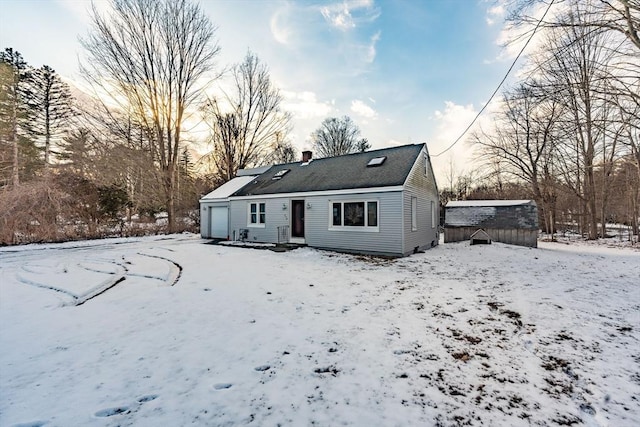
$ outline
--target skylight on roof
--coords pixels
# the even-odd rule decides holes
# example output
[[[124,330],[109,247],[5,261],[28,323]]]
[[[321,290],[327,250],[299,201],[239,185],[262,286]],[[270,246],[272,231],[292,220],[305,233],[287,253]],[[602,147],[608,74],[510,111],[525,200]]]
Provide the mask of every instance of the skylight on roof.
[[[279,171],[271,178],[274,180],[278,180],[280,179],[291,170],[289,169],[284,169]]]
[[[385,161],[386,160],[386,156],[382,156],[380,157],[376,157],[372,159],[368,162],[367,167],[373,167],[382,165]]]

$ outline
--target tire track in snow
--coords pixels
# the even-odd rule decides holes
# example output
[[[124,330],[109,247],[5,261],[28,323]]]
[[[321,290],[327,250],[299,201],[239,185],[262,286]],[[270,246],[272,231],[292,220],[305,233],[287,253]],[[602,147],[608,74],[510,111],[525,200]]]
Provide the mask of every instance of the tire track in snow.
[[[166,257],[138,252],[137,255],[145,257],[159,259],[170,263],[169,273],[165,276],[160,276],[147,274],[135,273],[130,272],[126,265],[131,263],[123,254],[121,263],[114,260],[96,259],[85,260],[84,262],[74,264],[80,269],[94,273],[110,275],[109,279],[101,281],[97,285],[90,287],[87,291],[78,293],[62,287],[50,284],[31,278],[19,273],[16,274],[18,281],[24,284],[61,293],[68,297],[72,300],[71,304],[75,306],[81,305],[90,300],[100,295],[124,281],[128,277],[139,277],[162,281],[168,285],[173,286],[179,281],[183,269],[181,265],[174,261]],[[111,264],[117,267],[116,271],[110,270],[104,270],[85,264],[87,263],[102,263]],[[34,266],[26,265],[21,268],[24,272],[32,274],[45,274],[38,269],[42,266]],[[66,264],[62,271],[67,272]]]
[[[144,256],[152,258],[160,259],[166,261],[170,263],[177,269],[177,273],[175,278],[171,281],[170,286],[174,286],[179,280],[181,276],[183,268],[181,265],[171,259],[164,257],[156,255],[147,254],[140,252],[136,253],[141,256]],[[167,278],[170,279],[171,271]],[[170,280],[166,280],[168,284]],[[150,277],[153,278],[158,278],[156,277]],[[174,272],[175,273],[175,269]]]
[[[15,275],[21,283],[32,286],[51,290],[62,293],[72,298],[74,306],[83,305],[87,301],[103,293],[112,288],[126,279],[124,275],[113,274],[118,277],[107,280],[101,282],[96,286],[81,294],[76,294],[63,288],[38,282],[25,277],[19,273]]]

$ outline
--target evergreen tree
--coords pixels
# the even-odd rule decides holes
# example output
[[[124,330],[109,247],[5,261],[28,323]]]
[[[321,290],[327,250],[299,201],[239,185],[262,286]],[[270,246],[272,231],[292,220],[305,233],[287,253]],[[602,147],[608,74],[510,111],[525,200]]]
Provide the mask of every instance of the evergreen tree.
[[[90,171],[91,167],[94,162],[91,144],[94,138],[89,129],[85,128],[72,129],[67,133],[59,144],[58,158],[61,162],[61,167],[70,171],[75,174],[86,178],[91,175]]]
[[[28,145],[28,141],[20,140],[28,133],[27,126],[30,111],[28,101],[31,95],[30,85],[31,73],[29,67],[20,53],[11,48],[7,48],[0,53],[0,160],[2,160],[1,170],[4,183],[12,182],[13,186],[17,187],[20,183],[20,145]]]
[[[44,153],[44,164],[47,169],[53,161],[52,154],[58,154],[59,144],[55,141],[59,141],[68,124],[69,120],[73,115],[73,99],[69,91],[69,87],[51,67],[45,65],[33,72],[33,87],[32,108],[34,115],[31,129],[41,144],[41,148]]]

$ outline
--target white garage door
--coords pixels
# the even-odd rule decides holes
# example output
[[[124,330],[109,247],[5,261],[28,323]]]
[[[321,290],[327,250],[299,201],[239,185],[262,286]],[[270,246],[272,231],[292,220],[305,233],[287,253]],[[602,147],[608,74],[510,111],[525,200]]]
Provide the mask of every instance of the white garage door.
[[[212,238],[221,238],[226,239],[228,236],[228,207],[210,207],[210,228],[211,232],[210,234]]]

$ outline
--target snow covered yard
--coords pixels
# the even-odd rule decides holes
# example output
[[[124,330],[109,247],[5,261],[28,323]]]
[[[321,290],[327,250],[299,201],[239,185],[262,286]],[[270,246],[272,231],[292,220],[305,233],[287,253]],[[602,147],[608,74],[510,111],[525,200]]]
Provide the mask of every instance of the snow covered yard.
[[[396,261],[303,249],[284,253],[209,245],[193,235],[0,249],[0,426],[318,425],[397,426],[422,425],[543,425],[635,426],[640,418],[640,251],[544,242],[538,250],[502,245],[444,244],[427,252]]]

